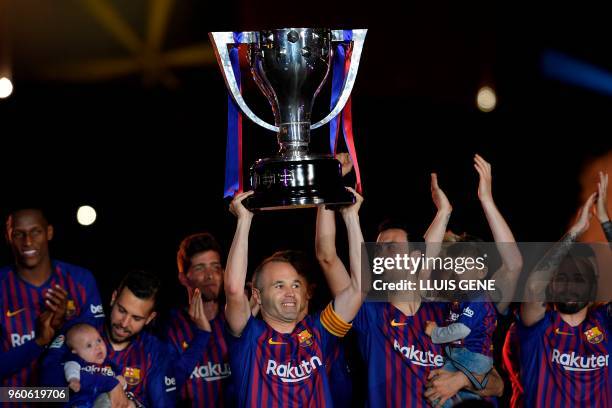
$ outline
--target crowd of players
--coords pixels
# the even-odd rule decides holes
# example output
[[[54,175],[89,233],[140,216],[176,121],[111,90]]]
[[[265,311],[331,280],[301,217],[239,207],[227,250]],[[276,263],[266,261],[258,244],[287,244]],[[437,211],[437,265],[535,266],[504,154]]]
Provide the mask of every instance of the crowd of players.
[[[497,406],[504,389],[504,377],[509,379],[512,407],[612,407],[612,380],[609,367],[612,328],[610,306],[586,295],[568,296],[585,275],[611,274],[610,270],[595,271],[596,264],[569,256],[572,247],[586,230],[594,213],[611,243],[612,228],[607,209],[608,174],[600,173],[597,188],[579,211],[575,223],[529,275],[526,287],[530,299],[543,299],[544,292],[555,292],[555,302],[511,302],[524,262],[510,228],[493,200],[491,165],[477,154],[473,162],[479,178],[478,196],[502,260],[499,269],[484,272],[505,289],[498,298],[446,302],[429,300],[417,291],[407,297],[389,293],[387,302],[368,302],[362,281],[362,234],[358,215],[363,198],[352,188],[356,203],[338,210],[348,233],[348,264],[336,254],[336,213],[321,206],[318,210],[315,241],[316,255],[332,296],[324,310],[309,310],[314,289],[306,254],[293,250],[275,252],[248,274],[249,231],[255,215],[242,204],[253,192],[238,193],[229,206],[237,221],[235,234],[227,256],[213,236],[205,232],[185,237],[177,253],[178,279],[187,291],[189,306],[170,310],[170,318],[154,326],[162,284],[157,276],[145,271],[129,272],[113,292],[110,302],[101,300],[93,274],[85,269],[50,258],[48,244],[54,233],[41,208],[19,208],[6,219],[6,237],[14,256],[14,264],[0,269],[1,342],[0,375],[3,387],[53,386],[70,388],[69,407],[138,407],[209,406],[302,407],[337,406],[406,407]],[[427,255],[436,256],[443,241],[469,242],[473,238],[446,233],[453,207],[432,173],[431,190],[437,213],[424,237]],[[410,244],[407,231],[398,224],[382,224],[376,242]],[[503,364],[495,364],[493,345],[498,317],[514,321],[504,335]],[[342,157],[344,174],[352,169],[349,159]],[[41,406],[35,403],[0,403],[9,406]],[[436,271],[421,270],[419,279]]]

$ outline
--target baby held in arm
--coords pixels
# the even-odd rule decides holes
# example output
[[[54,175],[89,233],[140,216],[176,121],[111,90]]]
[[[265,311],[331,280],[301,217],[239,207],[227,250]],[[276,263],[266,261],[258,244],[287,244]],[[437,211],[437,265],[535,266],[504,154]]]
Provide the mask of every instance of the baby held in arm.
[[[494,304],[490,302],[484,294],[471,301],[463,302],[449,302],[448,309],[447,326],[439,327],[433,322],[426,322],[425,333],[431,337],[433,344],[445,344],[445,363],[443,369],[447,371],[460,371],[464,373],[477,390],[485,389],[489,372],[493,369],[492,348],[492,335],[496,325],[496,313]],[[456,397],[443,404],[443,408],[451,407],[453,403],[463,400],[474,399],[481,399],[478,395],[469,391],[460,391]],[[477,380],[479,376],[484,376],[482,381]]]
[[[64,363],[64,371],[66,380],[70,389],[75,393],[71,395],[71,403],[78,401],[86,405],[93,404],[97,398],[113,389],[119,382],[125,390],[127,383],[121,375],[116,375],[116,371],[112,365],[107,359],[107,349],[105,344],[96,328],[87,324],[76,324],[66,334],[66,345],[70,348],[71,353]]]

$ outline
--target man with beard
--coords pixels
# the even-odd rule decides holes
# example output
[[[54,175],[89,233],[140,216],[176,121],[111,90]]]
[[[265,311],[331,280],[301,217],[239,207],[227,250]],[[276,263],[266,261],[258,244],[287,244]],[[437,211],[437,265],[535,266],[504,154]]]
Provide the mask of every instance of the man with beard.
[[[118,368],[118,372],[126,379],[127,387],[125,392],[119,383],[110,393],[111,407],[128,407],[132,403],[136,406],[172,407],[176,405],[175,392],[182,379],[190,373],[195,365],[196,355],[201,352],[209,337],[210,327],[206,318],[201,297],[195,296],[192,300],[191,315],[201,329],[197,336],[199,347],[189,347],[182,355],[177,355],[170,346],[147,331],[146,327],[156,316],[155,308],[159,295],[161,282],[156,276],[144,271],[134,271],[127,274],[112,295],[110,315],[106,322],[102,335],[108,351],[108,359]],[[61,386],[63,378],[60,362],[66,350],[62,342],[56,341],[51,346],[43,367],[43,372],[47,385]]]
[[[54,230],[43,211],[36,207],[23,207],[11,212],[6,221],[6,238],[13,252],[14,264],[0,269],[0,298],[2,302],[0,326],[1,349],[0,354],[0,378],[2,386],[32,386],[39,384],[39,358],[66,320],[68,326],[80,321],[100,326],[104,316],[96,283],[91,273],[83,268],[59,261],[50,259],[49,244],[53,237]]]
[[[612,407],[612,390],[610,386],[609,355],[612,344],[610,328],[610,317],[605,306],[593,303],[597,287],[597,276],[592,252],[582,256],[577,256],[574,244],[579,236],[588,228],[596,193],[593,193],[580,210],[577,219],[568,232],[546,255],[529,276],[526,289],[529,302],[521,306],[521,319],[518,328],[521,382],[524,388],[525,407],[551,406],[556,407]],[[544,301],[546,293],[550,302],[548,310]]]
[[[187,288],[189,299],[200,292],[204,302],[204,312],[212,330],[211,337],[202,353],[197,358],[197,363],[180,392],[180,400],[184,405],[193,407],[210,406],[220,407],[231,404],[226,399],[232,397],[232,391],[226,392],[229,382],[230,371],[227,345],[224,337],[225,329],[223,282],[223,267],[221,246],[210,233],[197,233],[186,238],[181,242],[177,256],[178,276],[180,283]],[[199,330],[186,309],[175,309],[170,312],[171,317],[167,335],[177,352],[182,353],[184,349],[191,346]]]

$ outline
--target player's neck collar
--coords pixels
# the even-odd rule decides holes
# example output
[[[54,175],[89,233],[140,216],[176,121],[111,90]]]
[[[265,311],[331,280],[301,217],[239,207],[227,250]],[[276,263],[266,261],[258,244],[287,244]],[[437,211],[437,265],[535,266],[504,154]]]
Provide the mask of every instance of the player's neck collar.
[[[419,299],[414,301],[404,302],[391,302],[391,305],[397,309],[406,316],[412,316],[416,315],[422,305],[422,301]]]
[[[32,269],[23,268],[15,264],[15,272],[18,277],[27,284],[36,288],[44,286],[51,278],[53,270],[52,262],[49,260],[48,264],[44,262]]]
[[[576,313],[572,314],[565,314],[558,312],[560,319],[567,324],[572,327],[577,327],[583,323],[586,319],[588,314],[588,307],[585,307]]]

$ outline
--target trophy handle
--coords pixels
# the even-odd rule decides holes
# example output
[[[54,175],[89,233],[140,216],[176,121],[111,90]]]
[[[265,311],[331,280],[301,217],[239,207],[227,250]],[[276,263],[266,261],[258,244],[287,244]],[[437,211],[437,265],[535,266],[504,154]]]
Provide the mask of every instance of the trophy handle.
[[[240,92],[238,85],[235,78],[227,46],[236,44],[233,32],[210,32],[209,36],[213,45],[217,60],[222,72],[227,87],[234,100],[245,115],[255,123],[262,127],[275,132],[279,133],[279,127],[272,125],[261,119],[248,107]],[[256,41],[257,32],[244,32],[243,35],[245,39],[244,43],[251,43]]]
[[[348,73],[344,83],[342,92],[336,104],[331,112],[321,120],[311,126],[311,129],[316,129],[326,124],[338,115],[344,107],[348,100],[353,88],[355,82],[366,34],[367,34],[367,29],[357,29],[351,30],[352,34],[352,39],[354,46]],[[343,30],[332,30],[332,41],[344,41]]]

